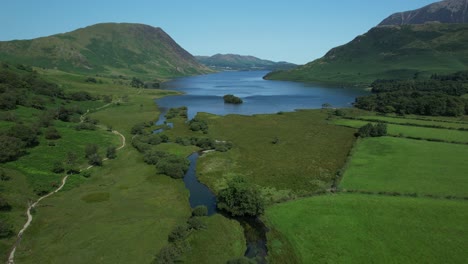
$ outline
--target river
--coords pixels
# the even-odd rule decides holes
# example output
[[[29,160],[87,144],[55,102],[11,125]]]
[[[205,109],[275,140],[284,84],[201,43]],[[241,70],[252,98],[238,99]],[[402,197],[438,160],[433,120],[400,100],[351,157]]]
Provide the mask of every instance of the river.
[[[178,96],[167,96],[156,101],[162,111],[157,124],[162,124],[166,121],[164,116],[169,108],[188,106],[188,118],[192,119],[198,112],[205,112],[219,115],[234,114],[250,115],[255,114],[263,114],[292,111],[299,109],[308,109],[321,108],[323,103],[327,103],[334,107],[350,107],[354,101],[355,97],[369,94],[363,88],[345,88],[329,87],[311,84],[281,81],[268,81],[261,78],[269,72],[263,71],[246,71],[244,72],[223,72],[199,76],[180,78],[163,84],[162,88],[183,92],[185,94]],[[259,218],[234,218],[239,221],[243,227],[247,243],[247,250],[244,255],[255,260],[259,263],[266,263],[267,248],[266,243],[266,235],[267,229]],[[197,152],[189,156],[190,166],[184,178],[184,183],[190,193],[189,201],[192,208],[204,204],[208,209],[208,215],[216,214],[216,197],[208,187],[198,181],[196,174],[196,164],[199,157]],[[241,97],[244,103],[239,105],[224,104],[223,97],[226,93]],[[159,129],[156,133],[163,131]]]

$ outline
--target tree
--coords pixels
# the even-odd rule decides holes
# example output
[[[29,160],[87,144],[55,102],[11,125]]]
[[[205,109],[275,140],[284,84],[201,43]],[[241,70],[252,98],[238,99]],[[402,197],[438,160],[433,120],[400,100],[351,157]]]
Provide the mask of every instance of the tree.
[[[256,189],[253,185],[249,185],[242,177],[236,177],[228,182],[228,187],[220,191],[218,197],[218,208],[227,212],[234,216],[243,216],[247,215],[252,216],[258,216],[264,212],[264,201],[258,189]]]
[[[159,172],[160,173],[164,174],[176,179],[181,178],[183,178],[188,169],[190,164],[188,160],[185,158],[174,155],[169,154],[159,158],[156,164],[156,167]]]
[[[66,168],[67,173],[75,173],[79,171],[79,170],[77,167],[77,163],[78,157],[76,153],[74,152],[68,152],[65,160]]]
[[[6,172],[2,169],[0,169],[0,180],[3,181],[7,181],[11,180],[11,177],[5,173]]]
[[[51,140],[55,140],[61,138],[61,136],[56,128],[51,126],[47,128],[44,135],[45,135],[45,138]]]
[[[110,159],[115,159],[116,157],[116,147],[114,146],[109,146],[107,149],[106,153],[106,157]]]
[[[6,136],[4,135],[0,135],[0,163],[2,163],[15,160],[16,159],[24,153],[22,147],[23,149],[24,144],[21,140],[15,137]]]
[[[65,170],[65,168],[62,162],[55,162],[52,169],[52,172],[57,173],[63,173]]]
[[[322,109],[328,109],[332,107],[333,106],[329,103],[325,103],[323,104],[322,105]]]
[[[205,223],[200,219],[202,218],[196,217],[191,217],[193,218],[189,218],[187,222],[188,226],[189,229],[198,230],[205,229],[207,227]]]
[[[88,158],[93,155],[98,153],[98,146],[95,144],[87,144],[85,147],[85,157]]]
[[[192,211],[192,216],[197,217],[203,216],[207,216],[208,215],[208,211],[207,207],[203,205],[198,205],[200,206],[196,206]]]
[[[131,82],[130,84],[131,86],[136,88],[140,88],[144,87],[144,83],[139,79],[135,77],[133,77]]]
[[[184,240],[184,239],[188,236],[189,232],[188,226],[186,224],[182,224],[175,227],[171,232],[168,237],[169,242],[176,242]]]
[[[231,94],[227,94],[223,96],[224,102],[224,103],[233,104],[242,104],[243,102],[243,100],[242,99]]]
[[[97,153],[95,153],[91,155],[88,158],[88,162],[90,165],[101,166],[102,166],[103,161],[101,156]]]
[[[0,238],[7,238],[13,235],[14,234],[12,230],[10,225],[9,225],[2,219],[0,219]]]
[[[28,126],[20,124],[16,124],[8,130],[7,133],[8,136],[18,138],[25,143],[25,146],[28,147],[36,146],[39,142],[37,138],[37,131]]]
[[[4,197],[0,196],[0,211],[10,211],[12,208],[10,204],[8,202]]]

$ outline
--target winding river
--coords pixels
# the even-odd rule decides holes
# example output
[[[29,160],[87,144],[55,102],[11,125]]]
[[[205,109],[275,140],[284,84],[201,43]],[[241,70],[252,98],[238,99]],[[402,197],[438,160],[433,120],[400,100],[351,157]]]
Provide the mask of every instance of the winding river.
[[[327,103],[334,107],[344,107],[351,106],[357,96],[368,94],[363,88],[339,88],[292,82],[278,81],[267,81],[261,78],[269,72],[263,71],[248,71],[244,72],[224,72],[199,76],[180,78],[163,84],[162,88],[183,92],[185,94],[178,96],[167,96],[156,101],[162,111],[157,124],[162,124],[166,121],[164,115],[170,107],[188,106],[188,118],[192,119],[198,112],[205,112],[219,115],[236,114],[246,115],[276,113],[282,111],[293,111],[297,109],[308,109],[321,108],[323,103]],[[189,156],[190,166],[184,178],[184,183],[190,193],[189,201],[192,208],[204,204],[208,209],[208,215],[216,214],[216,196],[208,187],[198,181],[196,174],[196,164],[200,154],[195,152]],[[267,254],[266,237],[267,227],[257,218],[235,218],[243,226],[247,244],[246,257],[255,258],[258,263],[266,263],[265,258]],[[244,103],[240,105],[233,105],[225,104],[222,97],[226,94],[233,94],[243,99]]]

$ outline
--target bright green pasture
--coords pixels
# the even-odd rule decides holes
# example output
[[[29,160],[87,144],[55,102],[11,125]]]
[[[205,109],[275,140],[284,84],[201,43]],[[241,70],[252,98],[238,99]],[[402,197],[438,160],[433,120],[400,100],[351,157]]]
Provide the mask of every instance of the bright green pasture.
[[[183,259],[185,263],[203,263],[210,264],[225,263],[229,260],[234,258],[243,256],[246,249],[246,244],[242,226],[235,220],[229,219],[219,214],[208,217],[203,217],[202,221],[206,223],[207,228],[198,231],[194,231],[190,236],[188,240],[191,247],[191,251],[185,255]]]
[[[468,164],[467,160],[468,154],[468,146],[457,144],[423,141],[390,137],[362,139],[353,151],[353,155],[341,182],[340,187],[344,189],[425,194],[431,194],[439,196],[451,195],[464,197],[468,197]]]
[[[208,114],[201,114],[197,116],[208,121],[209,129],[209,136],[213,139],[232,142],[233,148],[226,153],[215,152],[207,153],[199,159],[197,170],[199,179],[216,191],[224,187],[227,179],[235,175],[243,175],[251,183],[267,188],[272,188],[278,190],[291,190],[299,192],[311,192],[329,186],[337,171],[342,167],[355,140],[353,129],[327,124],[326,120],[327,114],[316,109],[316,111],[301,111],[280,114],[247,116],[231,115],[222,117]]]
[[[412,126],[399,125],[393,124],[387,124],[387,131],[389,135],[396,136],[411,137],[415,138],[428,139],[441,140],[451,142],[468,143],[468,131],[450,130],[446,129],[432,128]],[[338,119],[333,121],[334,124],[351,127],[358,128],[363,126],[370,122],[359,120],[342,119]]]
[[[376,121],[380,121],[405,125],[406,124],[424,126],[437,126],[446,128],[459,129],[459,128],[468,129],[468,123],[454,122],[447,122],[432,120],[426,120],[406,118],[391,117],[383,116],[360,116],[357,118],[368,120]]]
[[[276,245],[269,244],[271,263],[293,263],[294,258],[290,257],[285,260],[282,255],[291,253],[287,248],[292,248],[300,263],[465,263],[468,258],[468,225],[466,221],[468,217],[468,205],[466,201],[420,198],[378,196],[357,194],[338,194],[312,197],[275,205],[266,210],[265,217],[269,227],[276,231],[267,235],[270,242],[279,237],[271,234],[280,233],[284,241],[274,241]],[[291,247],[281,247],[284,245],[291,245]]]

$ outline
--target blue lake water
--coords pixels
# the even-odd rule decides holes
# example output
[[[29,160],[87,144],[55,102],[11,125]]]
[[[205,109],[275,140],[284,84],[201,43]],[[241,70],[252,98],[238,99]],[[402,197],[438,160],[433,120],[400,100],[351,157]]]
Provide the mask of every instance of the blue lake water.
[[[322,104],[328,103],[335,107],[350,107],[357,96],[365,95],[369,93],[361,88],[326,87],[318,85],[284,81],[270,81],[261,78],[269,72],[265,71],[243,71],[241,72],[226,72],[190,77],[180,78],[164,83],[161,88],[185,92],[183,96],[168,96],[157,100],[158,106],[163,110],[173,107],[188,106],[189,119],[193,118],[197,112],[206,112],[220,115],[233,114],[251,115],[253,114],[276,113],[280,111],[293,111],[297,109],[306,109],[321,108]],[[233,94],[243,99],[244,103],[240,105],[224,104],[223,98],[224,94]]]
[[[368,94],[364,89],[356,88],[346,88],[328,87],[317,85],[292,82],[263,80],[262,76],[267,75],[267,71],[248,71],[243,72],[224,72],[199,76],[180,78],[163,84],[162,88],[184,92],[184,95],[164,97],[156,101],[162,112],[157,123],[159,125],[165,122],[164,115],[170,107],[188,106],[188,118],[192,119],[198,112],[205,112],[219,115],[234,114],[250,115],[293,111],[297,109],[308,109],[321,108],[323,103],[328,103],[335,107],[350,107],[354,101],[356,97]],[[198,181],[196,174],[196,164],[200,153],[194,153],[189,156],[190,166],[184,178],[184,183],[190,193],[189,201],[192,208],[204,204],[208,209],[208,215],[216,214],[216,198],[209,188]],[[247,249],[244,256],[257,260],[257,263],[266,263],[265,257],[267,253],[266,238],[266,226],[257,218],[246,218],[237,219],[243,225],[247,243]],[[222,97],[227,94],[233,94],[243,99],[244,103],[239,105],[225,104]],[[164,131],[160,129],[156,133]]]

